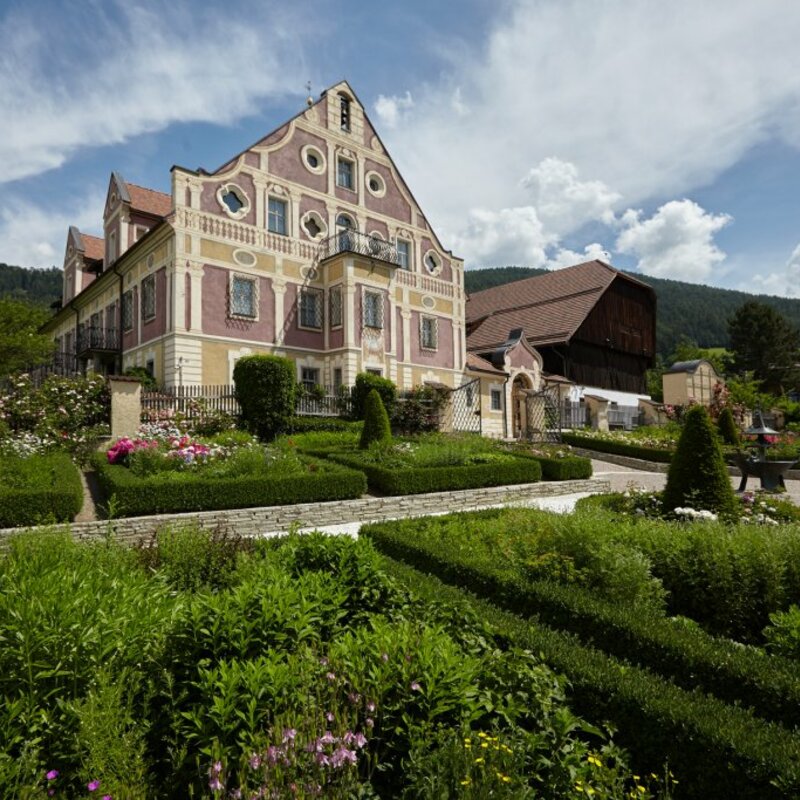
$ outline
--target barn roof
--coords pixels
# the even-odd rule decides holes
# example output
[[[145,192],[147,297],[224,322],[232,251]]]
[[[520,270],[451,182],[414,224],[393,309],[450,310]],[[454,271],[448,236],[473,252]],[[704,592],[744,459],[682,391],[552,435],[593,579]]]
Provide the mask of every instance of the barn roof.
[[[569,341],[615,279],[626,280],[653,293],[653,288],[597,259],[532,277],[495,287],[470,295],[466,305],[467,349],[482,352],[500,345],[506,338],[510,329],[524,328],[526,340],[535,347]]]

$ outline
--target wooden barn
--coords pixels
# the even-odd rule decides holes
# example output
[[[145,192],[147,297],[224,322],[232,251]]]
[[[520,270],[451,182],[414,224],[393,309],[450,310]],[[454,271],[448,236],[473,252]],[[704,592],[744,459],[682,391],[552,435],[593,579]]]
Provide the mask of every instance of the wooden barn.
[[[656,295],[651,287],[599,260],[595,260],[470,294],[466,307],[467,351],[487,358],[505,343],[511,331],[522,329],[524,338],[542,355],[544,372],[564,376],[579,385],[646,394],[646,370],[655,365]]]

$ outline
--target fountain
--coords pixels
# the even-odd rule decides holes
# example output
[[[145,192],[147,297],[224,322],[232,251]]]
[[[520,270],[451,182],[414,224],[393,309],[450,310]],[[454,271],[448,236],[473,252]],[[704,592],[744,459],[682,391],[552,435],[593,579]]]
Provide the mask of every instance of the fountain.
[[[756,436],[756,443],[757,453],[745,456],[741,451],[736,453],[736,461],[742,473],[742,479],[738,488],[738,492],[744,492],[750,476],[759,477],[761,488],[768,491],[785,491],[785,475],[791,468],[797,460],[768,460],[767,451],[772,444],[767,437],[772,436],[778,436],[779,432],[768,427],[764,422],[762,412],[758,408],[754,413],[753,425],[744,431],[746,435]]]

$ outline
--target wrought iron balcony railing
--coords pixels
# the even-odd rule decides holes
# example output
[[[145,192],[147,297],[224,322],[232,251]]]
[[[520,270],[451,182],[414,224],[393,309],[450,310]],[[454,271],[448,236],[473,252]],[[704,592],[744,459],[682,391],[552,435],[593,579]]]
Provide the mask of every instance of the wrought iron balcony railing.
[[[393,243],[353,230],[345,230],[327,238],[319,244],[319,260],[323,261],[341,253],[352,253],[379,260],[398,267],[401,261],[396,247]]]
[[[76,352],[80,354],[93,351],[118,351],[120,347],[119,329],[90,326],[78,331]]]

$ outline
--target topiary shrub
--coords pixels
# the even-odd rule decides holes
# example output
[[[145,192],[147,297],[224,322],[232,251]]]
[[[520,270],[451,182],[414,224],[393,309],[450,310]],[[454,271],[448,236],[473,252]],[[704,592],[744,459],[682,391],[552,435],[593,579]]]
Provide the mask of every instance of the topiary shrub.
[[[679,507],[689,506],[693,508],[712,511],[729,520],[738,517],[737,504],[722,453],[719,440],[707,411],[704,406],[695,406],[687,410],[684,419],[684,427],[670,465],[663,497],[663,509],[668,513]]]
[[[366,410],[366,400],[371,390],[376,390],[380,396],[384,407],[389,417],[393,413],[397,395],[396,385],[390,380],[371,373],[359,373],[356,377],[352,393],[352,414],[355,419],[364,419]]]
[[[390,443],[392,439],[389,417],[380,395],[374,388],[366,397],[364,423],[359,445],[360,449],[367,449],[373,442]]]
[[[717,421],[717,427],[720,435],[724,443],[730,445],[738,446],[740,442],[739,431],[730,408],[726,406],[721,411]]]
[[[242,418],[247,427],[263,439],[272,439],[276,435],[286,429],[288,419],[294,415],[296,386],[294,365],[292,361],[282,357],[267,355],[253,355],[240,358],[236,363],[233,376],[236,398],[240,405]]]

